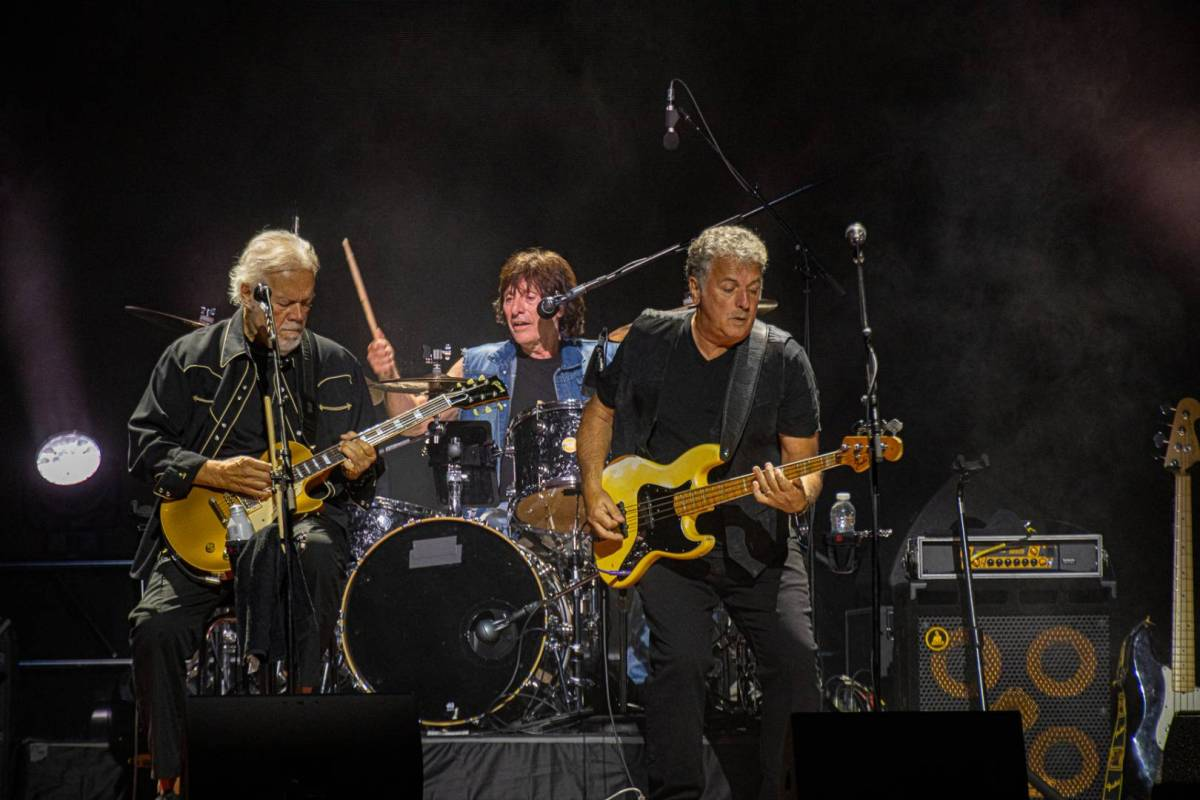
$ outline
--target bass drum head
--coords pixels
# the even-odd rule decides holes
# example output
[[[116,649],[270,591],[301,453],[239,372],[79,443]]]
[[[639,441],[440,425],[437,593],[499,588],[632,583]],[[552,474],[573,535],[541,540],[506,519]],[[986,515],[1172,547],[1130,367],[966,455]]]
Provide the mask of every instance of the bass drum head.
[[[416,522],[387,534],[368,551],[348,581],[342,604],[342,645],[348,665],[362,689],[374,693],[413,693],[422,725],[459,726],[500,708],[513,698],[538,666],[544,648],[547,615],[544,606],[492,636],[491,641],[480,635],[481,624],[545,598],[541,580],[518,546],[490,527],[459,518],[437,517]]]

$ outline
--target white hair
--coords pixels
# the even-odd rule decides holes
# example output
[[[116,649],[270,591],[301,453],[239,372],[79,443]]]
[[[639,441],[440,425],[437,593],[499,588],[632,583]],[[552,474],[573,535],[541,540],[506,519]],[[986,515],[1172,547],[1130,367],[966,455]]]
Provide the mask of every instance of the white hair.
[[[308,270],[315,276],[319,269],[319,260],[311,244],[306,240],[286,230],[267,230],[258,234],[248,243],[229,273],[228,293],[231,304],[241,305],[241,288],[243,284],[253,286],[260,282],[266,274],[294,270]]]

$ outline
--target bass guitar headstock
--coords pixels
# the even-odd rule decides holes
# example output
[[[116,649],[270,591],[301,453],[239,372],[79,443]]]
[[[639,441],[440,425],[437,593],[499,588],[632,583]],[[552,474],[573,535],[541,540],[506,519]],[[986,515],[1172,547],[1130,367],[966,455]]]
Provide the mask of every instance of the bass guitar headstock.
[[[1200,409],[1200,402],[1193,398],[1184,398],[1176,404],[1174,417],[1169,436],[1159,440],[1165,447],[1163,458],[1164,467],[1168,470],[1182,474],[1187,472],[1196,460],[1197,456],[1195,421]]]
[[[870,444],[870,437],[857,435],[844,437],[837,454],[839,463],[849,466],[856,472],[863,472],[869,469],[871,461]],[[895,462],[903,456],[903,441],[896,436],[880,436],[883,460]]]

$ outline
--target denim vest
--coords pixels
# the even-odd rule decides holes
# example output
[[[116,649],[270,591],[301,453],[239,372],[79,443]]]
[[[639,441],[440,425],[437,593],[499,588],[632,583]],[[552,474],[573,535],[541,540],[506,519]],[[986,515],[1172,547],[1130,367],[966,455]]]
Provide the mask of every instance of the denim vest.
[[[510,397],[514,391],[518,365],[517,348],[512,339],[469,348],[463,352],[463,375],[468,378],[482,375],[499,377],[509,389]],[[561,364],[554,374],[556,399],[560,401],[575,400],[583,403],[587,398],[583,383],[586,366],[592,355],[597,342],[591,339],[564,339],[561,344]],[[463,412],[459,418],[465,420],[484,420],[491,424],[493,441],[498,445],[504,445],[510,414],[510,404],[506,402]]]

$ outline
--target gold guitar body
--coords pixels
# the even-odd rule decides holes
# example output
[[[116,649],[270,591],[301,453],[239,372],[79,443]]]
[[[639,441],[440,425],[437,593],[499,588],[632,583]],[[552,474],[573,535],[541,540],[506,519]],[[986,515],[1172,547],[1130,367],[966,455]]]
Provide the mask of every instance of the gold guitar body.
[[[213,506],[213,502],[224,517],[228,517],[230,506],[236,503],[243,505],[256,533],[271,524],[276,518],[275,497],[262,501],[230,492],[194,485],[183,499],[163,502],[159,510],[164,536],[175,555],[193,569],[220,576],[231,569],[226,550],[226,530]],[[297,485],[296,514],[317,512],[323,505],[323,500],[311,495],[310,491],[318,492],[328,474],[328,470],[311,476]],[[302,444],[290,442],[291,463],[298,464],[310,458],[313,453]],[[265,452],[259,459],[267,461]]]

